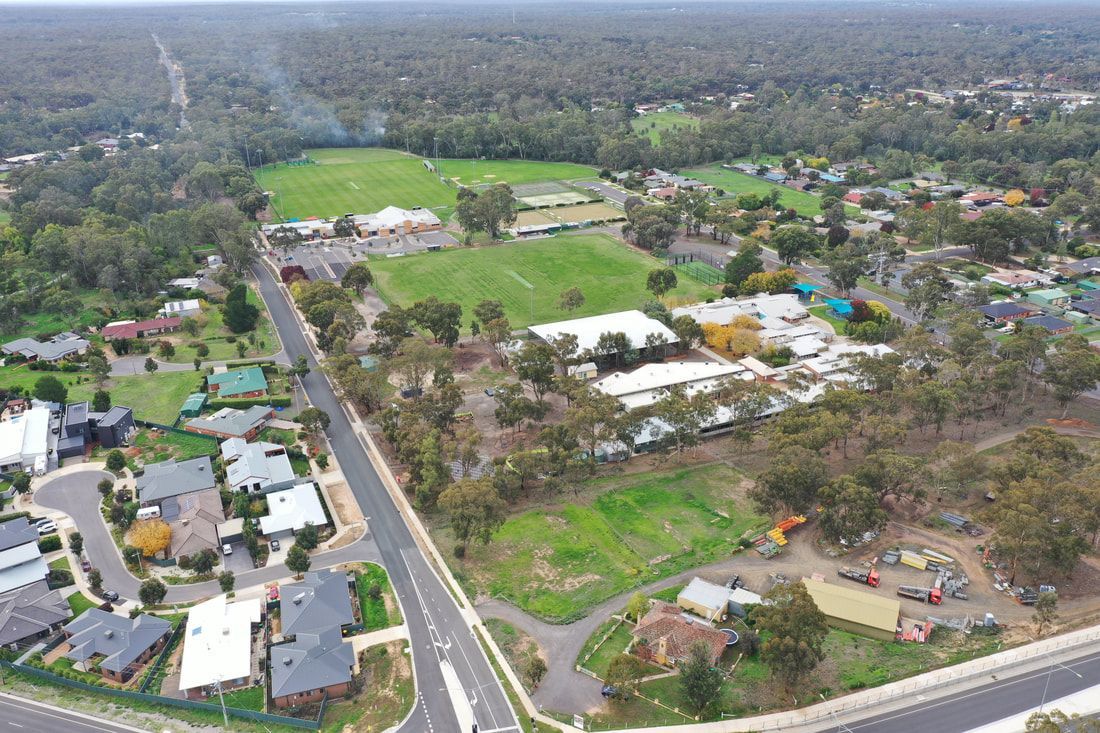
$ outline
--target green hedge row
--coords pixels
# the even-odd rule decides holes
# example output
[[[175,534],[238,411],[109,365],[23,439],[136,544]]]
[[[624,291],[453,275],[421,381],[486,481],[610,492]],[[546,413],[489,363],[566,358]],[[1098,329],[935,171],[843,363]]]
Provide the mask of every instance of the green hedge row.
[[[267,397],[245,398],[231,398],[213,399],[209,401],[208,407],[215,410],[226,407],[241,408],[245,408],[257,405],[270,405],[274,407],[289,407],[292,403],[292,398],[289,396],[265,396]]]

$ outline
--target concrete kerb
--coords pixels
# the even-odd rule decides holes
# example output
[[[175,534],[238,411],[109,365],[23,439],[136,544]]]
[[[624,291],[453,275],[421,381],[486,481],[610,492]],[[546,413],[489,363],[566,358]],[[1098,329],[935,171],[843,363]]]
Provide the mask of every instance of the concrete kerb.
[[[61,715],[74,717],[89,721],[89,727],[97,731],[104,720],[69,708],[62,708],[48,703],[5,692],[0,692],[0,698],[18,702],[18,704],[50,711],[54,716]],[[112,719],[109,723],[114,727],[135,733],[146,733],[145,729],[141,729]]]
[[[448,586],[459,603],[462,615],[471,629],[481,625],[490,648],[515,690],[528,714],[548,724],[564,727],[559,723],[538,713],[536,708],[498,646],[488,633],[465,593],[449,569],[397,482],[354,407],[340,400],[341,405],[397,508],[413,531],[414,538],[421,547],[433,560],[428,567]],[[304,323],[285,286],[274,277],[276,283],[301,327],[316,361],[320,362],[321,354],[309,328]],[[507,694],[501,685],[501,691],[507,699]],[[332,385],[328,375],[324,375],[325,379]]]

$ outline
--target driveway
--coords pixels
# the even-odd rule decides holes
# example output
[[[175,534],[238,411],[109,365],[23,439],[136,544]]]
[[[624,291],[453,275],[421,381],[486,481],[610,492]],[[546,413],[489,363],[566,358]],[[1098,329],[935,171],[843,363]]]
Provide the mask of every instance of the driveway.
[[[238,577],[255,569],[251,558],[248,553],[244,542],[236,542],[231,545],[233,552],[229,555],[223,555],[223,570],[234,573]]]
[[[95,485],[104,478],[113,478],[113,474],[90,467],[47,480],[35,493],[34,499],[39,505],[67,514],[84,537],[85,550],[92,564],[102,575],[104,588],[117,591],[123,598],[136,599],[141,581],[127,570],[99,511],[100,496]],[[371,561],[381,564],[381,555],[369,533],[352,544],[328,552],[311,555],[311,569],[321,569],[349,562]],[[239,552],[244,561],[244,569],[236,572],[236,588],[240,590],[286,578],[292,575],[283,564],[276,562],[254,570],[243,546],[229,558],[236,558]],[[217,580],[202,583],[169,586],[165,603],[188,603],[221,593]]]

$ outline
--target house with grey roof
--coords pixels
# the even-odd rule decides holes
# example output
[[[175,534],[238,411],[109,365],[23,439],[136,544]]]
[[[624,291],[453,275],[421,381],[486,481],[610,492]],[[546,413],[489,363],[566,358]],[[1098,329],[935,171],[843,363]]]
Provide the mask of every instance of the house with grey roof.
[[[82,354],[89,348],[90,342],[74,333],[66,332],[53,337],[49,341],[41,342],[32,338],[20,338],[4,344],[0,348],[5,355],[12,356],[18,355],[30,361],[56,362],[69,357]]]
[[[68,649],[63,656],[73,661],[76,668],[86,672],[92,672],[97,669],[104,678],[119,683],[127,682],[164,647],[172,633],[170,621],[146,614],[141,614],[133,619],[107,612],[93,607],[62,628],[67,640]]]
[[[349,692],[353,676],[352,672],[355,662],[355,654],[351,642],[344,642],[338,628],[330,628],[319,632],[309,633],[299,633],[294,641],[269,647],[270,662],[271,698],[275,707],[283,708],[318,702],[327,696],[329,699],[343,697]]]
[[[0,594],[0,647],[15,644],[23,645],[30,644],[57,631],[70,616],[72,612],[67,601],[58,591],[50,589],[45,578]]]
[[[291,487],[295,482],[295,475],[285,446],[264,441],[249,443],[240,438],[231,438],[221,443],[221,453],[227,474],[226,483],[233,491],[254,492],[264,492],[275,491]]]
[[[161,504],[162,518],[169,523],[171,534],[169,550],[171,558],[189,556],[207,549],[215,550],[220,547],[218,526],[225,521],[219,490],[213,488],[165,499]]]
[[[275,413],[270,406],[256,405],[243,410],[229,407],[223,408],[209,416],[190,419],[183,427],[188,431],[226,439],[237,437],[247,440],[253,439]]]
[[[135,481],[139,500],[142,506],[159,505],[166,499],[204,490],[215,488],[216,482],[209,455],[179,462],[174,459],[146,465],[143,474],[137,477]]]
[[[282,585],[280,589],[280,612],[283,635],[288,637],[309,633],[316,633],[330,628],[341,630],[354,625],[355,619],[351,601],[350,587],[354,584],[354,577],[327,568],[321,571],[307,572],[302,582]]]
[[[30,524],[26,517],[19,517],[0,524],[0,593],[5,593],[39,581],[43,581],[49,573],[49,569],[38,547],[39,534],[36,528]]]

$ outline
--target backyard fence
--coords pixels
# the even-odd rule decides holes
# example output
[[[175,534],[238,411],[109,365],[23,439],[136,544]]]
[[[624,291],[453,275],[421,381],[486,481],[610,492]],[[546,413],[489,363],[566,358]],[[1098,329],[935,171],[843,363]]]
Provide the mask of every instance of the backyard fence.
[[[146,672],[145,678],[143,679],[138,691],[142,693],[146,693],[149,685],[156,678],[159,671],[165,662],[167,657],[173,652],[175,643],[177,639],[181,634],[187,624],[180,622],[175,628],[166,643],[161,652],[153,663]]]
[[[166,432],[197,438],[209,441],[216,450],[219,442],[217,437],[209,435],[192,432],[174,426],[170,426],[140,419],[135,419],[135,424],[147,428],[160,430]]]
[[[167,706],[190,710],[214,713],[220,716],[223,710],[222,705],[185,699],[173,698],[160,695],[89,684],[81,681],[67,679],[46,670],[24,664],[0,661],[0,666],[47,682],[88,692],[152,704]],[[319,730],[322,726],[328,695],[321,702],[317,719],[303,719],[225,706],[224,710],[226,714],[238,718],[308,730]]]

